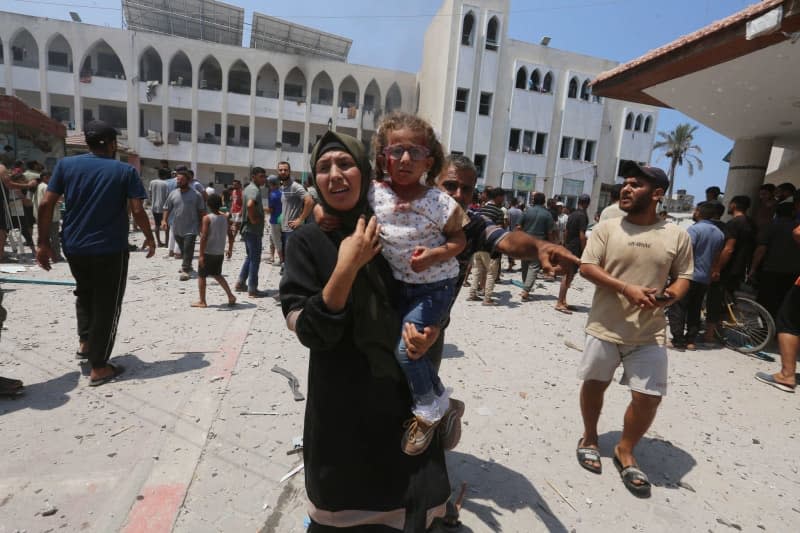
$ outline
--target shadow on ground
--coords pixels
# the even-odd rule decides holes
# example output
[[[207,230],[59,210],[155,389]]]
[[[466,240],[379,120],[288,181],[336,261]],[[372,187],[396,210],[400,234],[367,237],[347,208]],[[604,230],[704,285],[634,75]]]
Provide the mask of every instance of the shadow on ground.
[[[640,468],[647,475],[654,486],[670,488],[678,488],[677,483],[693,469],[697,463],[693,456],[684,450],[663,439],[643,437],[635,449],[635,455]],[[614,446],[618,443],[621,437],[621,431],[612,431],[599,436],[599,445],[601,456],[610,459],[604,462],[604,471],[608,465],[613,469]]]
[[[150,379],[197,370],[211,365],[205,358],[206,352],[184,352],[180,358],[150,362],[143,361],[133,354],[126,354],[110,359],[111,363],[122,365],[126,369],[118,381],[123,381],[131,379]],[[91,368],[89,364],[81,364],[81,373],[85,376],[89,375]]]
[[[526,508],[532,510],[538,517],[542,524],[550,533],[566,533],[567,529],[537,490],[525,476],[502,465],[460,452],[447,452],[446,457],[451,483],[457,495],[463,482],[468,483],[461,514],[461,519],[464,524],[459,531],[470,533],[469,521],[474,519],[464,514],[465,510],[477,517],[492,531],[504,531],[499,519],[501,511],[513,513]],[[531,524],[528,530],[533,531],[538,529],[536,524]]]
[[[30,384],[26,382],[23,394],[12,398],[0,398],[0,414],[5,414],[28,408],[36,410],[51,410],[65,405],[70,399],[68,393],[75,389],[78,384],[81,373],[76,370],[42,382]]]
[[[464,352],[455,345],[453,344],[445,343],[443,347],[442,358],[446,359],[453,358],[460,358],[464,357]]]

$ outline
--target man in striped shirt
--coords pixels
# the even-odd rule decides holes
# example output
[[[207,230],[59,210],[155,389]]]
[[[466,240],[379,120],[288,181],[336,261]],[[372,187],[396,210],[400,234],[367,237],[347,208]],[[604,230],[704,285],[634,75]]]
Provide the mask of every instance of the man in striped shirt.
[[[469,301],[480,301],[481,299],[477,292],[480,285],[484,289],[483,306],[492,306],[497,304],[492,298],[493,289],[499,275],[501,254],[495,252],[477,251],[474,255],[475,281],[471,286]],[[504,221],[504,215],[501,208],[505,195],[503,189],[497,188],[489,191],[489,201],[480,209],[480,215],[488,219],[496,226],[502,228]]]

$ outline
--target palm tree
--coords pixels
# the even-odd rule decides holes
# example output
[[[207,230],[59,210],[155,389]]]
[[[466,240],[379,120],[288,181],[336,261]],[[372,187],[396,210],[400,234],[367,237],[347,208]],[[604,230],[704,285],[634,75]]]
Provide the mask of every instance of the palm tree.
[[[686,164],[689,177],[693,175],[696,165],[698,170],[702,171],[703,163],[697,154],[703,154],[700,146],[694,144],[694,134],[698,128],[687,123],[677,124],[673,131],[669,132],[659,131],[658,134],[661,139],[654,144],[654,150],[664,150],[664,155],[671,160],[668,175],[670,182],[667,198],[672,198],[672,190],[675,179],[675,172],[678,166]]]

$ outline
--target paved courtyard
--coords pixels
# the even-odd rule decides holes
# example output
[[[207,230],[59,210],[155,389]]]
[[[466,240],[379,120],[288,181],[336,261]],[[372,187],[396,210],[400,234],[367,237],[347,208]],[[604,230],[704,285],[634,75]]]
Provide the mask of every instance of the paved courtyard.
[[[23,379],[27,394],[0,403],[0,533],[62,531],[151,533],[162,532],[302,532],[305,519],[303,473],[281,482],[281,478],[302,462],[301,454],[290,454],[293,439],[301,435],[305,402],[295,401],[285,378],[270,370],[276,365],[297,375],[305,392],[308,353],[286,328],[275,299],[246,300],[230,310],[220,288],[210,282],[207,310],[189,308],[196,297],[196,281],[179,282],[177,261],[164,259],[165,248],[152,259],[132,253],[129,282],[114,357],[127,368],[123,381],[90,389],[86,372],[75,360],[74,298],[68,286],[3,284],[10,316],[0,342],[0,375]],[[670,389],[652,428],[638,448],[638,460],[655,485],[651,500],[637,500],[624,489],[610,458],[619,433],[628,391],[619,385],[610,386],[600,424],[604,473],[596,477],[577,466],[574,449],[581,432],[576,367],[593,286],[579,279],[569,298],[581,311],[569,316],[552,311],[558,284],[544,282],[531,302],[521,303],[510,279],[519,279],[518,269],[495,287],[500,306],[490,310],[460,296],[447,335],[442,378],[467,405],[461,446],[447,456],[454,491],[467,484],[462,512],[463,532],[730,531],[793,531],[800,519],[800,476],[798,470],[800,404],[796,395],[783,394],[752,379],[756,370],[772,371],[777,365],[725,350],[670,353]],[[17,277],[71,280],[67,264],[59,264],[48,274],[31,265]],[[278,268],[263,265],[260,285],[273,293],[278,285]],[[233,260],[224,266],[229,281],[235,278],[244,250],[239,242]]]

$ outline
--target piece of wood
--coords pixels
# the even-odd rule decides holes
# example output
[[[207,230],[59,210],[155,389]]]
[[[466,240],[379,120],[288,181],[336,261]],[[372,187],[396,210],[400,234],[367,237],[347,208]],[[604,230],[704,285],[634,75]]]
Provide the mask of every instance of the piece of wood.
[[[549,480],[545,480],[550,487],[560,496],[565,503],[575,511],[578,512],[578,511],[569,501],[560,490],[553,485]]]

